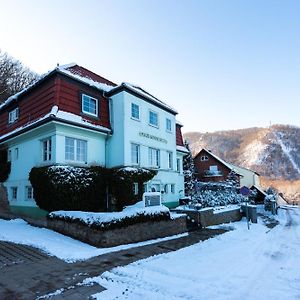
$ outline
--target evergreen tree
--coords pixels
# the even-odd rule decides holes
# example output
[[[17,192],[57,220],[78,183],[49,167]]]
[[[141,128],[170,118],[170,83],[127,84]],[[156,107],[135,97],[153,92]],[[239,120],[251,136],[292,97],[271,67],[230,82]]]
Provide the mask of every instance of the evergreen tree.
[[[185,146],[189,152],[183,159],[183,169],[184,179],[185,195],[189,197],[192,197],[195,193],[195,185],[196,181],[195,174],[195,170],[194,161],[189,147],[189,143],[186,141],[184,142]]]

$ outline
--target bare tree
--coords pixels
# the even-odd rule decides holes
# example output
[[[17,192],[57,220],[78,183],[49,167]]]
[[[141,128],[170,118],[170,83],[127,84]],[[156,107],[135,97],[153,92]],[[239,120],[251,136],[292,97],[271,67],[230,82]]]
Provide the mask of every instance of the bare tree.
[[[6,53],[0,50],[0,104],[9,97],[14,94],[19,92],[34,82],[39,79],[39,75],[23,65],[20,61],[13,58]]]

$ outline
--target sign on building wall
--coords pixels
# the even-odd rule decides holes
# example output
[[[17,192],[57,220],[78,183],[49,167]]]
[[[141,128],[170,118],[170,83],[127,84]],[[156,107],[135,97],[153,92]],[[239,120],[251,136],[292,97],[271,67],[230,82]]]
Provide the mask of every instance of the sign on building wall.
[[[151,139],[159,142],[166,143],[166,144],[168,143],[167,140],[156,136],[151,135],[147,133],[141,132],[139,132],[139,135],[143,137]]]

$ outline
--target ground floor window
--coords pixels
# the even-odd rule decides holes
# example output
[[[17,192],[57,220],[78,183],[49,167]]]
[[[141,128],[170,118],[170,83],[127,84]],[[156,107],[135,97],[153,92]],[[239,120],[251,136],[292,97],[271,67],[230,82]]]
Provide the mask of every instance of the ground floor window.
[[[153,148],[149,148],[148,156],[149,160],[149,166],[154,167],[159,167],[160,165],[160,150],[158,149]]]
[[[52,143],[51,138],[49,138],[42,141],[43,149],[43,161],[51,161],[52,155]]]
[[[175,193],[175,184],[171,184],[171,193]]]
[[[137,144],[132,143],[131,146],[131,160],[132,164],[138,165],[140,162],[140,146]]]
[[[138,183],[134,183],[133,185],[133,189],[134,195],[138,195]]]
[[[69,161],[76,161],[80,162],[87,163],[87,141],[68,137],[66,137],[65,140],[65,159]]]
[[[11,192],[12,200],[17,200],[17,196],[18,188],[16,187],[11,187]]]
[[[28,200],[33,200],[33,188],[30,186],[26,186],[25,189],[25,199]]]
[[[177,158],[176,163],[176,171],[180,173],[181,171],[181,169],[180,164],[181,166],[180,160],[181,159]]]

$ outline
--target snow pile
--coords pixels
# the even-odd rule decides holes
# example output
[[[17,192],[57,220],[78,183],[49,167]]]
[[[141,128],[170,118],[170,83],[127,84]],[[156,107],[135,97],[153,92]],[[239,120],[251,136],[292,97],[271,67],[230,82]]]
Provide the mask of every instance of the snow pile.
[[[261,300],[270,299],[274,300],[291,299],[298,299],[300,286],[299,265],[300,260],[299,243],[299,222],[300,212],[288,212],[282,216],[282,223],[270,230],[261,224],[251,225],[251,229],[247,230],[246,221],[230,225],[235,229],[217,237],[176,251],[151,257],[147,259],[141,260],[124,267],[118,267],[104,273],[98,277],[87,279],[85,283],[97,282],[107,289],[99,294],[93,295],[98,299],[126,299],[137,300],[141,299],[172,300],[186,299],[195,300],[202,299],[227,300],[250,300],[254,299]],[[290,218],[293,222],[292,226],[288,226]]]
[[[186,233],[148,241],[124,245],[108,248],[97,248],[71,238],[48,229],[33,227],[23,220],[19,219],[7,221],[0,219],[0,240],[7,241],[32,246],[40,249],[52,256],[56,256],[58,258],[70,263],[80,260],[85,260],[97,256],[109,253],[142,246],[183,237],[189,235]]]
[[[143,207],[143,202],[138,202],[137,204],[130,206],[126,207],[123,211],[119,212],[115,212],[107,213],[109,212],[100,213],[76,211],[59,211],[51,212],[48,216],[49,219],[53,219],[64,220],[70,222],[76,222],[95,228],[103,229],[114,228],[125,226],[139,222],[149,221],[153,220],[166,220],[170,219],[170,212],[168,208],[164,206],[159,206]]]

